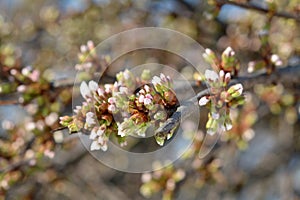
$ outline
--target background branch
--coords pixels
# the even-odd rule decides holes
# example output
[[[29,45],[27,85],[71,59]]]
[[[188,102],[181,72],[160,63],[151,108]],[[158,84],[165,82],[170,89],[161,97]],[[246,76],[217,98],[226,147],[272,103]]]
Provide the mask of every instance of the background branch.
[[[259,6],[249,3],[244,3],[232,1],[226,0],[216,0],[217,5],[221,6],[220,7],[226,4],[231,5],[232,5],[247,9],[254,10],[265,13],[271,13],[275,16],[284,18],[289,19],[293,19],[297,21],[300,21],[300,16],[298,15],[293,14],[284,12],[276,12],[272,13],[272,11],[266,8],[263,8]]]

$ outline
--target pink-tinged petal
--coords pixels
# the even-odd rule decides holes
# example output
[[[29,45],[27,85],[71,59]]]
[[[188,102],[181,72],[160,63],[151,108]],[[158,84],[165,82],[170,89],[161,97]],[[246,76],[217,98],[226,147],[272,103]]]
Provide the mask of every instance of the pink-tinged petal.
[[[40,72],[38,70],[34,70],[29,76],[29,77],[33,82],[37,82],[38,81],[40,76]]]
[[[99,96],[104,96],[104,90],[102,88],[98,88],[97,92]]]
[[[152,101],[151,99],[147,98],[145,98],[144,101],[144,105],[150,105]]]
[[[117,103],[116,102],[116,98],[115,97],[111,97],[108,99],[108,103],[113,104]]]
[[[145,97],[149,99],[153,99],[152,95],[150,94],[146,94],[146,96]]]
[[[108,109],[110,112],[115,112],[116,110],[116,106],[114,105],[110,105],[109,104]]]

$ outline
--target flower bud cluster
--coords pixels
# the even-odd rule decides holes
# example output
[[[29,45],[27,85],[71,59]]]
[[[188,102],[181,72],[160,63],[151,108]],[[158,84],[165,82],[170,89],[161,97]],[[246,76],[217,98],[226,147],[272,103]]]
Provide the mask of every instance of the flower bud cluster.
[[[219,59],[213,51],[209,49],[205,49],[205,53],[203,53],[203,57],[211,66],[214,70],[214,71],[218,71],[223,70],[225,73],[228,72],[232,75],[237,75],[239,68],[240,70],[240,65],[238,60],[235,55],[235,53],[231,47],[227,47],[223,52],[221,56],[221,59]]]
[[[226,132],[232,128],[232,124],[231,120],[229,116],[230,112],[230,108],[234,108],[244,103],[243,88],[242,84],[239,83],[231,86],[228,85],[231,79],[231,73],[223,70],[220,70],[218,75],[215,71],[210,70],[206,70],[203,80],[206,82],[210,90],[210,95],[203,96],[199,100],[199,105],[202,106],[206,105],[210,106],[210,112],[208,115],[208,120],[206,124],[207,133],[211,135],[215,134],[219,128]],[[225,53],[229,56],[234,55],[229,49]]]
[[[149,71],[144,71],[141,78],[135,77],[128,69],[116,75],[116,82],[113,84],[107,84],[100,86],[94,81],[82,82],[80,86],[80,92],[84,100],[81,106],[76,106],[74,110],[74,116],[70,117],[66,116],[60,118],[61,125],[68,127],[70,132],[86,130],[90,132],[90,138],[92,141],[90,148],[92,150],[107,150],[108,137],[115,137],[122,145],[126,144],[126,136],[133,134],[144,137],[149,126],[153,125],[158,128],[159,124],[164,121],[168,117],[165,110],[176,106],[178,102],[175,95],[171,89],[171,78],[162,74],[158,77],[154,77],[150,83],[144,80],[149,79]]]
[[[80,46],[80,51],[78,54],[79,63],[75,65],[75,69],[79,71],[80,71],[79,76],[79,78],[84,77],[85,77],[84,81],[88,75],[88,77],[93,77],[94,73],[97,72],[103,71],[110,61],[110,57],[108,56],[101,56],[97,55],[96,49],[94,44],[93,41],[89,40],[86,44]]]

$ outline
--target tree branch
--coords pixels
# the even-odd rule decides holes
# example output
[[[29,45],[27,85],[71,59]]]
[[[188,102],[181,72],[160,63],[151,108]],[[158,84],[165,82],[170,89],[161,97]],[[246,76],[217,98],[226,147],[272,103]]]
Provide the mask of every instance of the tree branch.
[[[276,12],[272,13],[272,11],[266,8],[263,8],[259,6],[249,3],[244,3],[232,1],[226,0],[216,0],[217,5],[219,5],[221,7],[226,4],[231,5],[237,6],[243,8],[244,8],[261,12],[266,13],[271,13],[275,16],[288,19],[293,19],[297,21],[300,21],[300,16],[298,15],[288,13],[284,12]]]

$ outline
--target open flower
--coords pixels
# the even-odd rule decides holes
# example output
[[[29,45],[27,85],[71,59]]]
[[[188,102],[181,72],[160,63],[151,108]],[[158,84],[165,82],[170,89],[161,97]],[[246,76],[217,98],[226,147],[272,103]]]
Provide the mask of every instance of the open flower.
[[[219,78],[218,74],[214,71],[210,70],[206,70],[205,73],[205,78],[209,81],[216,82],[220,79]]]

